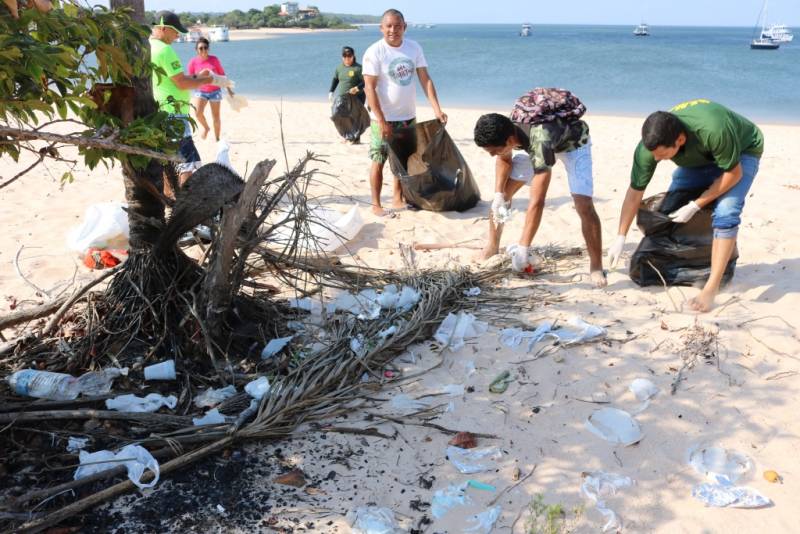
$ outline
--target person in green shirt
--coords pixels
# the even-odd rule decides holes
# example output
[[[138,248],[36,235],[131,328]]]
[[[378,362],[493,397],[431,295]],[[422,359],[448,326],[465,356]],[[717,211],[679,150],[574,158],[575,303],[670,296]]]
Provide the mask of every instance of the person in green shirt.
[[[367,99],[364,90],[364,79],[362,73],[362,67],[355,59],[354,49],[349,46],[344,46],[342,50],[342,63],[336,67],[329,91],[329,101],[333,101],[334,97],[348,93],[357,96],[362,103]]]
[[[151,63],[163,70],[166,76],[154,70],[152,77],[153,95],[161,110],[166,111],[183,124],[184,133],[179,143],[179,153],[186,161],[177,166],[181,186],[193,172],[201,166],[201,159],[192,139],[192,131],[189,119],[189,90],[198,88],[207,84],[213,84],[222,87],[232,87],[233,83],[227,77],[218,75],[206,70],[190,77],[184,73],[182,63],[171,45],[179,36],[188,32],[176,14],[169,11],[159,11],[156,16],[149,42],[151,50]]]
[[[630,184],[622,206],[617,240],[608,250],[611,267],[615,266],[621,255],[627,233],[640,205],[645,190],[653,175],[659,161],[670,159],[679,166],[673,174],[670,190],[706,188],[699,197],[669,215],[675,223],[685,223],[704,207],[714,204],[712,219],[713,237],[710,275],[699,295],[690,300],[689,305],[694,311],[705,312],[711,309],[728,262],[734,249],[746,196],[758,171],[760,158],[764,147],[764,138],[760,129],[748,119],[717,103],[704,99],[697,99],[677,105],[668,112],[659,111],[649,115],[642,128],[642,138],[634,153]]]

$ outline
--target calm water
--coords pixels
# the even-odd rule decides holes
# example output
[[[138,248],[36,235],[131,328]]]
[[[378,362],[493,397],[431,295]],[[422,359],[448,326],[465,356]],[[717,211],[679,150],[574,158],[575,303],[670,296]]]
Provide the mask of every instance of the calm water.
[[[574,91],[594,113],[641,114],[668,107],[683,100],[700,97],[711,98],[757,120],[800,122],[800,42],[783,45],[776,51],[750,51],[751,28],[651,27],[651,37],[639,38],[632,36],[632,26],[535,26],[531,38],[518,37],[519,25],[477,25],[455,24],[426,29],[410,28],[406,35],[422,44],[443,107],[478,106],[507,111],[517,96],[534,86],[560,86]],[[218,56],[240,92],[245,95],[324,100],[342,45],[355,46],[358,58],[369,45],[381,37],[377,27],[367,27],[358,31],[285,36],[267,40],[212,43],[212,52]],[[174,44],[185,64],[194,55],[192,43]]]

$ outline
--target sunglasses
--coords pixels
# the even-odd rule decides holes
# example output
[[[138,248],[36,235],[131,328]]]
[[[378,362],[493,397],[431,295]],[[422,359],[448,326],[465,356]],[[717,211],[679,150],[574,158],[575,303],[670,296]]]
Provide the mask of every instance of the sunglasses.
[[[354,57],[354,55],[352,54],[343,54],[342,57],[345,58]]]
[[[199,50],[208,50],[208,47],[206,46],[200,46],[196,48]]]

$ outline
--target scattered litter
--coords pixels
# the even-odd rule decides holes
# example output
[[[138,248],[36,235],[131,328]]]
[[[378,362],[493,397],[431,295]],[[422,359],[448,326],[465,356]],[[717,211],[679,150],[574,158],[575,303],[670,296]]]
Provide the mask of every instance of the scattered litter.
[[[437,330],[434,336],[435,340],[443,346],[448,347],[454,352],[465,346],[465,339],[470,339],[478,337],[484,334],[488,329],[488,323],[476,320],[475,316],[467,312],[460,311],[457,315],[450,313],[443,321]]]
[[[346,519],[352,528],[352,534],[403,534],[407,531],[401,529],[395,518],[393,511],[387,508],[372,506],[360,507],[353,511],[348,512]]]
[[[199,418],[192,418],[193,424],[195,426],[222,424],[226,423],[225,417],[219,412],[217,408],[207,411],[205,415]]]
[[[629,413],[619,409],[607,407],[595,411],[590,415],[586,422],[587,429],[599,437],[608,441],[628,446],[638,442],[643,438],[642,433],[639,425],[636,421]]]
[[[132,412],[139,413],[154,412],[165,406],[173,410],[177,404],[177,399],[173,394],[166,397],[158,393],[151,393],[143,398],[132,394],[121,395],[105,401],[106,408],[110,410],[115,410],[123,412]]]
[[[281,351],[294,337],[293,335],[291,336],[283,337],[270,340],[264,348],[261,353],[261,360],[267,359],[275,355]]]
[[[519,328],[507,328],[499,331],[499,338],[501,343],[511,348],[519,348],[524,340],[527,344],[526,348],[527,352],[531,352],[536,343],[546,338],[550,338],[558,341],[564,345],[570,345],[598,340],[606,336],[607,332],[604,328],[590,324],[577,317],[572,317],[560,328],[554,329],[554,323],[550,321],[544,321],[533,331],[524,330]]]
[[[215,162],[226,167],[231,170],[235,172],[232,164],[230,160],[229,153],[230,147],[228,143],[223,139],[217,142],[217,152]]]
[[[771,483],[782,482],[782,478],[776,471],[772,470],[766,470],[763,474],[764,479]]]
[[[692,496],[709,506],[719,507],[758,508],[770,505],[772,501],[753,488],[734,485],[737,480],[752,469],[752,463],[748,457],[742,453],[714,446],[708,447],[695,447],[689,450],[689,464],[699,473],[705,476],[710,482],[699,484],[692,489]]]
[[[209,389],[196,396],[193,403],[199,408],[213,407],[236,394],[236,389],[234,385],[230,385],[223,388],[216,389],[212,388]]]
[[[247,393],[256,400],[259,401],[269,392],[271,387],[268,378],[263,376],[246,384],[245,391]]]
[[[417,290],[409,286],[404,286],[398,290],[395,284],[384,285],[383,290],[379,292],[373,289],[364,289],[357,294],[347,293],[342,293],[326,306],[326,311],[330,314],[340,311],[346,311],[363,320],[373,320],[379,318],[381,310],[397,310],[405,312],[411,309],[419,302],[421,295]]]
[[[226,514],[226,509],[221,504],[217,504],[216,506],[216,510],[219,514],[223,515]]]
[[[390,406],[393,412],[404,415],[406,415],[430,408],[429,403],[423,400],[414,399],[405,394],[398,394],[391,399]]]
[[[175,361],[171,359],[144,368],[144,376],[145,380],[176,380]]]
[[[127,376],[128,368],[119,368],[111,367],[100,371],[88,372],[76,378],[68,374],[26,369],[15,372],[6,378],[11,389],[17,394],[30,397],[54,400],[73,400],[82,395],[90,397],[104,395],[110,392],[114,379],[120,376]]]
[[[117,202],[90,205],[85,212],[83,221],[80,226],[73,229],[67,234],[67,247],[84,257],[89,248],[106,249],[128,249],[129,229],[128,214],[123,210],[127,205]]]
[[[606,336],[607,332],[604,328],[587,323],[587,322],[576,316],[570,318],[563,327],[554,332],[558,337],[560,342],[565,345],[572,345],[591,341],[595,341]]]
[[[601,531],[606,532],[612,530],[618,533],[622,528],[622,520],[614,511],[607,507],[604,498],[615,495],[618,489],[631,487],[635,482],[629,477],[613,473],[598,472],[583,473],[584,479],[581,488],[583,495],[593,502],[598,510],[605,518],[607,522],[603,527]]]
[[[277,243],[292,243],[296,240],[296,247],[315,252],[331,253],[344,246],[358,234],[364,225],[363,219],[357,206],[353,206],[344,214],[326,207],[308,205],[308,216],[302,222],[298,220],[294,226],[287,220],[273,229],[273,234]]]
[[[472,516],[467,520],[470,526],[464,529],[464,532],[474,532],[482,534],[489,534],[493,528],[502,511],[501,506],[497,505],[478,514]]]
[[[322,305],[319,300],[309,298],[309,296],[301,299],[293,298],[288,299],[287,302],[289,307],[306,311],[314,315],[320,315],[322,310]]]
[[[395,324],[391,326],[378,332],[378,334],[377,334],[379,338],[383,339],[387,338],[397,332],[398,328]]]
[[[472,487],[472,488],[484,491],[494,492],[496,491],[496,487],[492,485],[478,481],[473,479],[469,479],[466,483],[468,487]]]
[[[473,433],[467,432],[458,432],[447,444],[453,446],[463,449],[471,449],[477,447],[477,442],[475,437]]]
[[[490,384],[488,389],[491,393],[500,394],[504,393],[507,389],[509,384],[515,380],[510,376],[510,372],[507,370],[499,374]]]
[[[477,370],[474,361],[467,361],[464,366],[465,374],[465,378],[469,378],[473,375],[477,373]]]
[[[633,380],[629,387],[629,389],[634,395],[638,401],[642,402],[642,405],[632,413],[637,414],[645,410],[649,405],[651,399],[659,392],[659,388],[651,381],[647,379],[638,378]]]
[[[464,385],[460,384],[449,384],[442,387],[442,392],[449,396],[453,397],[457,396],[461,396],[465,394],[465,389]]]
[[[464,295],[469,297],[473,296],[477,296],[481,294],[481,289],[478,287],[470,287],[472,288],[465,289],[463,292]]]
[[[499,336],[501,343],[511,348],[516,348],[520,347],[523,341],[527,341],[526,348],[526,352],[531,352],[536,343],[546,338],[551,338],[558,341],[558,335],[552,332],[553,322],[549,321],[543,321],[534,331],[527,331],[520,328],[507,328],[500,331]]]
[[[66,448],[67,452],[76,452],[85,448],[90,438],[70,437],[68,439],[68,443]]]
[[[759,508],[771,505],[771,500],[756,490],[749,487],[710,483],[703,483],[692,488],[692,496],[709,506],[718,507],[751,508]]]
[[[120,465],[126,466],[128,473],[128,477],[135,485],[141,489],[153,487],[158,482],[160,474],[158,461],[148,451],[139,445],[131,444],[124,447],[116,454],[107,450],[103,450],[92,453],[81,450],[79,456],[80,464],[74,475],[74,479],[78,480],[106,470],[112,469]],[[145,484],[140,481],[146,469],[154,473],[153,481]]]
[[[436,491],[431,501],[431,513],[433,517],[439,519],[443,517],[452,509],[456,507],[468,505],[472,502],[469,496],[465,494],[466,484],[461,485],[449,485],[447,488]]]
[[[275,478],[273,481],[277,484],[285,485],[295,487],[303,487],[306,483],[305,474],[301,469],[295,468],[288,472]]]
[[[368,349],[364,342],[364,337],[362,334],[358,334],[358,335],[352,338],[350,342],[350,347],[353,353],[357,355],[362,357],[366,355]]]
[[[500,448],[495,446],[480,448],[465,449],[450,445],[446,450],[446,454],[451,463],[463,474],[472,474],[490,470],[497,468],[494,462],[502,457],[502,452]]]

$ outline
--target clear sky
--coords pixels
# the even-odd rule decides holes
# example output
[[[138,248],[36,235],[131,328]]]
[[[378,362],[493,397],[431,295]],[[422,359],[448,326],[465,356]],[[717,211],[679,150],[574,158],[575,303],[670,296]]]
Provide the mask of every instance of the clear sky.
[[[653,25],[754,26],[764,0],[571,0],[551,2],[532,0],[411,0],[380,3],[373,0],[311,0],[308,4],[315,5],[325,12],[379,15],[385,9],[392,7],[403,11],[408,21],[435,23],[459,22],[466,23],[519,23],[526,22],[545,24],[634,24],[643,21]],[[176,11],[198,11],[217,12],[238,9],[245,10],[281,2],[265,0],[149,0],[145,0],[146,10],[170,9]],[[768,22],[783,22],[800,30],[800,0],[770,0]],[[308,5],[301,0],[300,7]]]

